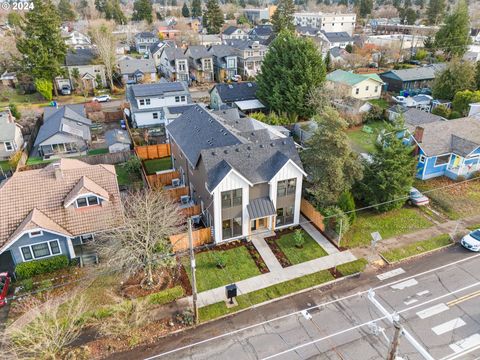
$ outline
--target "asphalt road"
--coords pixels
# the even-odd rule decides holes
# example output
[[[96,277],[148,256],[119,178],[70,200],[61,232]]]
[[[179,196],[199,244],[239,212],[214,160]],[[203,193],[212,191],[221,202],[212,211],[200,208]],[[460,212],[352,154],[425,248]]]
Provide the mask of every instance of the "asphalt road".
[[[480,254],[469,253],[458,245],[420,259],[382,270],[380,274],[363,274],[358,278],[348,279],[331,289],[316,290],[295,296],[220,320],[162,339],[155,344],[124,353],[112,355],[112,359],[142,359],[150,357],[161,359],[319,359],[371,360],[386,358],[394,331],[393,325],[389,318],[392,313],[398,313],[401,324],[410,337],[401,335],[398,355],[407,360],[423,359],[421,351],[435,360],[474,359],[480,358]],[[369,288],[374,288],[376,305],[368,292]],[[298,311],[309,307],[306,317]],[[387,313],[381,311],[380,307],[385,308]]]

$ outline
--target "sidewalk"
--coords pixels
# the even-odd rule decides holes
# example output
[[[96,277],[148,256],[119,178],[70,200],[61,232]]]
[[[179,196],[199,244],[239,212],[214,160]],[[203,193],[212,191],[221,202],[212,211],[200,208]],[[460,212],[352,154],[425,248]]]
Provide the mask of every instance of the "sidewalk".
[[[300,222],[301,226],[319,245],[330,255],[336,253],[340,252],[339,251],[329,240],[324,237],[322,233],[315,228],[306,218],[301,215],[300,218]]]
[[[261,256],[268,268],[270,272],[279,271],[283,269],[281,265],[266,242],[261,236],[257,236],[253,235],[252,238],[252,242],[255,247]]]
[[[242,295],[248,293],[268,287],[283,282],[328,269],[341,264],[356,260],[356,257],[348,250],[343,252],[337,252],[333,254],[278,270],[271,271],[268,273],[260,275],[237,282],[238,291],[238,295]],[[225,293],[225,286],[205,291],[198,294],[198,303],[199,307],[205,306],[226,300]],[[262,239],[266,246],[265,240]]]

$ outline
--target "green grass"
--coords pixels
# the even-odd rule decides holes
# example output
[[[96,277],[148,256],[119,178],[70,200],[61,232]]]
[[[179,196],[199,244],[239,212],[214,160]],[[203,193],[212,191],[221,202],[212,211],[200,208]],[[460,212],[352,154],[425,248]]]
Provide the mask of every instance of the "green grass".
[[[158,171],[162,171],[171,169],[172,168],[171,159],[170,157],[159,158],[161,159],[148,160],[144,161],[144,164],[147,174],[154,174]]]
[[[358,273],[363,272],[368,263],[367,259],[361,258],[338,266],[335,268],[344,276],[346,276]]]
[[[286,234],[280,237],[276,242],[285,255],[292,264],[292,265],[315,259],[321,257],[328,255],[328,253],[307,233],[301,229],[305,242],[302,248],[297,248],[295,245],[295,241],[294,239],[295,233]]]
[[[94,149],[88,150],[87,155],[97,155],[109,153],[109,149],[107,148],[102,148],[98,149]]]
[[[347,131],[347,135],[350,141],[354,146],[354,148],[358,148],[364,152],[370,153],[375,151],[375,145],[377,137],[380,132],[385,126],[383,121],[372,122],[366,125],[374,130],[372,134],[367,133],[362,131],[362,127]]]
[[[8,171],[12,168],[11,167],[8,160],[4,160],[6,161],[0,161],[0,169],[5,170],[3,171]]]
[[[231,308],[227,308],[224,302],[221,302],[206,306],[199,309],[199,313],[200,321],[204,322],[224,315],[236,312],[254,305],[286,295],[330,281],[334,279],[328,270],[324,270],[319,272],[308,275],[281,283],[243,295],[237,297],[238,306]]]
[[[49,160],[44,160],[40,157],[29,157],[27,160],[26,165],[31,165],[46,164],[50,163],[54,161],[55,161],[55,159]]]
[[[436,249],[443,247],[452,243],[452,241],[449,234],[445,234],[426,240],[419,241],[408,245],[403,247],[396,248],[382,253],[382,255],[389,263],[395,262],[417,255]]]
[[[117,175],[117,180],[119,185],[124,185],[126,186],[131,185],[138,182],[141,182],[141,176],[138,172],[137,174],[128,173],[123,164],[116,164],[115,167]]]
[[[475,224],[467,227],[468,230],[473,231],[479,229],[480,229],[480,224]]]
[[[378,99],[368,100],[368,102],[374,105],[376,105],[383,109],[388,109],[390,106],[389,102],[386,100],[382,98],[380,99]]]
[[[341,241],[341,246],[353,248],[352,247],[371,245],[371,232],[378,231],[384,240],[385,239],[404,234],[431,227],[433,224],[422,215],[418,209],[407,207],[379,214],[374,212],[367,212],[359,213],[355,222],[350,228]]]
[[[196,278],[198,291],[200,292],[226,285],[238,281],[253,277],[261,274],[250,254],[245,246],[241,246],[227,250],[212,250],[199,253],[195,255],[196,263]],[[188,257],[183,257],[182,260],[188,275],[190,278],[190,266]],[[218,259],[222,259],[226,265],[223,269],[216,267]]]

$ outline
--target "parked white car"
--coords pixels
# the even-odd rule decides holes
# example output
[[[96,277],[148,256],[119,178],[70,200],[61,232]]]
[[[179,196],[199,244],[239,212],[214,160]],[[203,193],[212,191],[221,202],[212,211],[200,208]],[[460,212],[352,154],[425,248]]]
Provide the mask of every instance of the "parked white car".
[[[409,202],[413,205],[417,206],[421,206],[428,205],[429,203],[429,198],[421,193],[418,189],[412,187],[410,190],[409,195]]]
[[[95,97],[91,100],[98,102],[107,102],[111,100],[111,99],[110,95],[100,95]]]
[[[473,231],[463,237],[461,241],[461,245],[467,249],[471,251],[478,252],[480,251],[480,229],[477,229]]]

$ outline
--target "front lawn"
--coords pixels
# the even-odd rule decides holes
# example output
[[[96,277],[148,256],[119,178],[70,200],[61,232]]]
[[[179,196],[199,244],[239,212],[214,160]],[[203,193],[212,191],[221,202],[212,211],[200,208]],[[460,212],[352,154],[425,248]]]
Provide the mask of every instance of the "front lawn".
[[[302,290],[334,280],[334,278],[328,270],[324,270],[319,272],[308,275],[281,283],[262,289],[236,297],[238,304],[238,306],[227,308],[225,302],[220,302],[203,307],[199,309],[199,319],[203,322],[250,307],[254,305]]]
[[[455,184],[453,180],[443,177],[429,180],[416,180],[414,186],[423,192],[430,191],[426,194],[431,200],[432,207],[433,206],[453,220],[480,214],[480,180],[475,180],[459,184]],[[442,189],[433,190],[438,188]]]
[[[392,263],[439,248],[452,244],[452,241],[449,234],[444,234],[439,236],[426,240],[416,242],[403,247],[401,247],[384,252],[381,254],[388,262]]]
[[[170,157],[165,157],[163,158],[148,160],[144,161],[145,171],[146,169],[147,174],[154,174],[158,171],[162,171],[171,169],[172,168],[171,159]]]
[[[374,131],[372,133],[368,133],[362,130],[363,126],[353,129],[347,130],[347,135],[353,148],[362,152],[371,153],[375,151],[375,145],[377,137],[381,130],[385,128],[385,123],[382,121],[377,121],[366,124],[366,126],[372,129]]]
[[[341,240],[341,246],[350,248],[360,246],[366,246],[370,245],[372,239],[370,233],[378,231],[382,237],[384,239],[412,232],[434,226],[431,222],[424,217],[418,209],[409,207],[399,209],[380,214],[375,212],[360,212],[355,222]]]
[[[55,159],[49,160],[43,160],[43,158],[41,157],[29,157],[27,160],[26,165],[31,165],[46,164],[50,163],[54,161],[55,161]]]
[[[196,278],[198,291],[200,292],[226,285],[261,274],[255,262],[245,246],[240,246],[226,250],[210,250],[199,253],[195,255],[196,263]],[[182,262],[190,279],[190,258],[187,256],[182,258]],[[218,262],[222,261],[225,265],[224,268],[217,267]]]
[[[97,149],[92,149],[88,150],[87,155],[97,155],[109,153],[109,149],[107,148],[101,148]]]
[[[329,254],[307,233],[303,230],[301,230],[304,240],[304,244],[302,248],[295,247],[295,232],[289,233],[281,236],[276,242],[280,249],[281,249],[292,265],[300,263],[322,257]]]
[[[4,160],[6,161],[0,161],[0,169],[2,169],[4,171],[9,171],[11,168],[11,166],[8,160]]]
[[[117,180],[119,185],[124,186],[132,185],[132,184],[141,182],[142,181],[140,173],[136,173],[128,172],[127,171],[123,163],[115,165],[115,169],[117,174]]]

